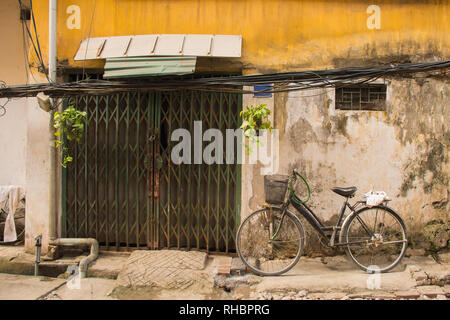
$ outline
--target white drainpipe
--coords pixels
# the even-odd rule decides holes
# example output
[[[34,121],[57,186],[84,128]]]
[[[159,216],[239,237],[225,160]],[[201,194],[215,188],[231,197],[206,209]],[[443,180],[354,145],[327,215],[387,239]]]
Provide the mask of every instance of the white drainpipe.
[[[65,246],[90,245],[90,254],[85,258],[80,261],[79,266],[81,279],[86,277],[88,265],[98,257],[99,247],[98,240],[91,238],[57,238],[56,225],[57,202],[56,199],[57,195],[56,188],[57,183],[56,178],[57,163],[56,150],[54,142],[54,132],[55,132],[53,115],[55,111],[51,111],[50,114],[49,128],[50,140],[50,188],[49,211],[49,245]],[[57,34],[56,30],[57,20],[57,0],[49,0],[49,52],[48,75],[50,82],[55,83],[57,79],[56,68],[57,59],[56,46],[56,42]]]
[[[92,262],[98,257],[99,249],[99,245],[97,240],[92,238],[59,238],[61,239],[56,239],[50,242],[53,245],[65,246],[86,245],[90,246],[90,253],[87,257],[82,259],[79,264],[80,277],[85,278],[87,274],[88,265]]]
[[[57,210],[56,199],[56,172],[57,168],[56,163],[57,159],[56,158],[55,136],[54,119],[53,120],[54,110],[50,110],[49,129],[50,156],[49,162],[50,168],[49,195],[49,237],[51,241],[57,238],[56,229],[56,214]],[[49,46],[48,77],[50,82],[55,83],[56,81],[56,61],[57,57],[56,52],[56,24],[57,0],[49,0]],[[55,106],[56,101],[51,101]]]
[[[57,0],[49,0],[49,58],[48,75],[51,82],[56,82],[56,68],[57,54],[56,50],[57,22]]]

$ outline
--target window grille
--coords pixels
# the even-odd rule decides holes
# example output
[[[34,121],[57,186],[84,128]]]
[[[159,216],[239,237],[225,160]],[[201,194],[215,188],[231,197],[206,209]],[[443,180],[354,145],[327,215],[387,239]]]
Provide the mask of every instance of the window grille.
[[[336,87],[336,109],[341,110],[375,111],[386,111],[386,85],[382,84],[366,84],[364,85]]]

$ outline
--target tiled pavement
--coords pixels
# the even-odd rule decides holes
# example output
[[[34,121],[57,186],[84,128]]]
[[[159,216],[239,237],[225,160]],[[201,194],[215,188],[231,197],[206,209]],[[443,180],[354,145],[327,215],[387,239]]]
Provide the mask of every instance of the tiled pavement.
[[[117,285],[127,287],[137,287],[142,286],[153,287],[157,287],[169,289],[183,289],[188,287],[196,281],[205,279],[209,276],[201,272],[205,267],[207,258],[207,254],[202,252],[192,251],[163,250],[159,251],[149,251],[137,250],[131,254],[122,270],[121,270],[117,279]]]

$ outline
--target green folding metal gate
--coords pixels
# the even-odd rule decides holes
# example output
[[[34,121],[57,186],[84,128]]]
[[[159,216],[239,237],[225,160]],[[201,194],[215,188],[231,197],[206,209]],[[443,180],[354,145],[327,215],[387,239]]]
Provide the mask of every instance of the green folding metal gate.
[[[235,250],[235,236],[240,218],[240,167],[236,158],[238,146],[235,142],[235,164],[187,164],[175,165],[171,160],[171,149],[178,141],[172,142],[170,136],[174,129],[184,128],[190,131],[193,139],[194,121],[201,120],[203,132],[209,128],[218,128],[225,134],[225,129],[239,128],[239,111],[241,107],[241,96],[237,94],[221,93],[207,93],[194,91],[150,92],[137,91],[100,96],[83,96],[70,99],[68,103],[88,112],[88,123],[82,143],[69,143],[69,151],[74,160],[63,172],[63,233],[68,237],[92,237],[97,239],[101,245],[111,249],[130,248],[181,248],[228,252]]]

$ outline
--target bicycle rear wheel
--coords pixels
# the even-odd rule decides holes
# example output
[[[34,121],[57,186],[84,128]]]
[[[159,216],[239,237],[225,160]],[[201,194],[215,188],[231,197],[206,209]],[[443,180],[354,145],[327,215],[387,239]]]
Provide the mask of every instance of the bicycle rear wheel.
[[[261,275],[279,275],[284,273],[291,269],[300,259],[304,244],[305,232],[299,220],[287,209],[283,217],[282,210],[277,207],[260,209],[252,213],[243,221],[237,233],[237,247],[238,253],[241,259],[248,268],[255,273]]]
[[[406,252],[407,244],[407,238],[406,229],[404,223],[398,214],[390,208],[382,206],[364,207],[353,215],[345,226],[340,241],[344,243],[350,243],[345,246],[347,254],[356,265],[368,273],[382,272],[386,272],[394,268],[401,260]]]

